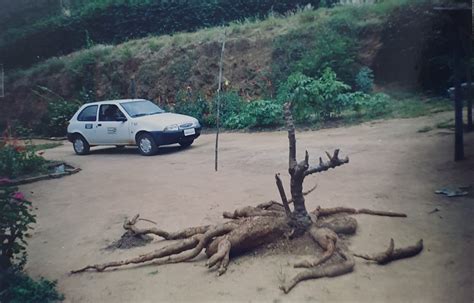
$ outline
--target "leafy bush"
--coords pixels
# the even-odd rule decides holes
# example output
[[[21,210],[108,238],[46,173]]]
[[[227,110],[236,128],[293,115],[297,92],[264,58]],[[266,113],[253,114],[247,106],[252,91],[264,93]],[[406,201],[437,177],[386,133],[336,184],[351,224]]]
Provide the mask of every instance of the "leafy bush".
[[[75,101],[57,100],[49,103],[47,113],[43,119],[45,126],[44,131],[46,135],[51,136],[62,136],[66,135],[68,122],[79,108],[81,103]]]
[[[35,153],[35,148],[30,144],[23,146],[10,143],[0,147],[0,177],[15,178],[27,174],[46,171],[45,165],[47,161],[43,158]]]
[[[220,95],[221,100],[220,101],[221,108],[220,109],[220,118],[223,123],[232,116],[241,112],[244,108],[246,104],[242,97],[239,96],[237,92],[225,92]],[[213,104],[213,109],[212,113],[215,115],[217,107],[217,96],[214,97]]]
[[[390,97],[383,93],[379,93],[372,95],[366,94],[359,91],[357,92],[344,94],[339,97],[344,102],[347,107],[352,109],[360,115],[364,115],[370,118],[374,118],[387,113],[389,111],[388,106],[390,102]]]
[[[5,272],[13,267],[22,269],[26,262],[26,239],[28,232],[31,228],[31,224],[35,223],[35,215],[31,214],[32,207],[31,202],[25,200],[23,194],[17,191],[17,187],[5,187],[0,189],[0,236],[2,240],[0,243],[0,272]]]
[[[292,101],[296,122],[311,122],[320,119],[329,119],[331,116],[340,114],[344,107],[344,103],[340,96],[351,88],[341,81],[337,80],[337,74],[330,68],[326,68],[319,79],[315,79],[298,72],[291,75],[279,90],[278,97],[281,102]]]
[[[11,286],[1,293],[0,294],[0,302],[23,303],[35,303],[39,302],[44,303],[49,303],[61,301],[65,298],[63,295],[57,292],[56,287],[56,281],[51,281],[41,278],[37,281],[34,280],[22,272],[16,272],[13,274],[8,275],[8,279]]]
[[[201,96],[195,97],[191,95],[184,91],[180,91],[177,95],[175,104],[174,108],[174,112],[191,116],[199,120],[200,123],[207,126],[211,124],[212,120],[213,119],[209,119],[210,109],[209,102]]]
[[[36,222],[35,216],[32,212],[32,205],[16,187],[0,187],[0,302],[55,302],[63,299],[63,296],[57,293],[55,289],[56,282],[49,281],[42,278],[38,281],[35,281],[21,272],[22,269],[26,262],[27,255],[26,250],[26,239],[29,235],[28,233],[32,228],[31,224]]]
[[[281,104],[272,100],[259,100],[250,102],[244,106],[240,113],[232,115],[224,121],[224,126],[228,128],[235,129],[266,127],[271,127],[281,125],[283,121],[283,110]]]
[[[356,67],[357,47],[357,39],[345,30],[338,30],[339,23],[334,25],[326,21],[328,17],[318,16],[319,21],[303,28],[296,28],[287,34],[278,37],[275,41],[273,47],[272,59],[273,63],[272,68],[272,80],[279,88],[291,74],[299,72],[311,77],[319,77],[325,69],[329,67],[336,72],[339,77],[346,83],[351,83],[354,79]]]
[[[365,93],[371,93],[373,89],[374,81],[374,77],[373,72],[370,68],[366,67],[362,67],[357,74],[355,80],[356,89]]]
[[[367,115],[372,118],[377,117],[386,113],[387,113],[389,102],[390,104],[390,97],[387,95],[383,93],[378,93],[376,94],[371,96],[368,103],[367,102],[366,107]]]

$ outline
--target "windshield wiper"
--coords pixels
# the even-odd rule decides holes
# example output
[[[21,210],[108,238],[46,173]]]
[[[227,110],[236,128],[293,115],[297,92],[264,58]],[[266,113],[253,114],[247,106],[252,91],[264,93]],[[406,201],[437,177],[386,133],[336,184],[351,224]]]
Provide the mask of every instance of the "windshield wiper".
[[[134,117],[139,117],[148,115],[150,114],[144,113],[139,113],[141,114],[136,114],[132,116]]]

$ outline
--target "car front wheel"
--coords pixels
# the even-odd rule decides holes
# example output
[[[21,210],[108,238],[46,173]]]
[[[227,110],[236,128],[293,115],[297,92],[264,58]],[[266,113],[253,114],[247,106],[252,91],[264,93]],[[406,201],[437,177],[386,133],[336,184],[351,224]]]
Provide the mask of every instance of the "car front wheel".
[[[76,135],[74,138],[73,142],[73,146],[74,150],[77,155],[84,155],[88,154],[90,150],[90,146],[88,142],[85,139],[85,138],[80,135]]]
[[[153,138],[150,134],[145,133],[140,135],[137,141],[137,145],[139,150],[141,154],[145,156],[149,156],[154,155],[157,151],[158,148]]]
[[[179,143],[181,147],[185,148],[190,146],[195,141],[193,140],[186,140],[184,141],[185,140],[179,142]]]

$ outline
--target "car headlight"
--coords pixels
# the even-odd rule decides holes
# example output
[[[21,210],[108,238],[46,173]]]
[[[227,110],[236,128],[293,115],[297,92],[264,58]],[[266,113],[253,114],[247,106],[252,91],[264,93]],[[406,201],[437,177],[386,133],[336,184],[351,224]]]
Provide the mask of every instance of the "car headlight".
[[[179,126],[176,124],[172,124],[174,125],[170,125],[164,128],[164,131],[177,131],[179,130]]]

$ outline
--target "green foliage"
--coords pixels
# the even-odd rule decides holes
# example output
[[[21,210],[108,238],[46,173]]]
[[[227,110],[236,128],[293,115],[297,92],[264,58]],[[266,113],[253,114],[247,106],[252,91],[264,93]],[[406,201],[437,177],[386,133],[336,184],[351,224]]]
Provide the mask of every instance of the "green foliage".
[[[45,168],[46,160],[40,156],[36,155],[34,146],[27,144],[23,146],[12,144],[6,144],[0,148],[0,177],[15,178],[23,175],[46,171]]]
[[[49,303],[58,302],[64,300],[64,296],[56,291],[56,281],[51,281],[41,278],[36,281],[25,274],[21,272],[16,272],[8,276],[10,287],[0,293],[0,302],[21,303]]]
[[[67,126],[69,121],[80,106],[80,102],[61,100],[49,102],[46,118],[45,116],[42,121],[45,121],[45,127],[44,131],[46,135],[51,136],[65,136],[67,132]]]
[[[17,187],[0,187],[0,302],[16,302],[20,303],[31,302],[54,302],[63,300],[63,296],[55,290],[56,282],[49,281],[42,278],[38,281],[32,279],[23,273],[21,271],[25,264],[27,259],[26,247],[27,243],[26,240],[29,236],[29,232],[33,229],[31,225],[36,222],[36,216],[32,213],[33,209],[31,202],[27,201],[22,193],[17,191]],[[6,180],[0,180],[1,183]]]
[[[180,91],[177,95],[175,104],[174,108],[174,112],[182,114],[191,116],[199,120],[200,124],[203,125],[208,126],[213,123],[213,119],[210,119],[210,106],[208,101],[199,95],[195,96],[185,91]]]
[[[357,25],[343,25],[351,30],[341,29],[341,23],[335,22],[329,22],[324,16],[316,16],[316,21],[300,28],[295,28],[287,34],[278,37],[274,42],[273,51],[272,81],[279,87],[292,74],[298,72],[310,77],[319,77],[326,68],[330,67],[345,83],[351,83],[355,76],[358,41],[356,31]]]
[[[22,66],[27,66],[48,58],[68,53],[98,43],[114,44],[150,35],[170,34],[182,31],[194,31],[200,28],[221,25],[234,21],[241,21],[247,18],[263,18],[271,11],[282,14],[308,4],[318,8],[319,0],[284,0],[280,1],[258,0],[226,0],[204,1],[195,0],[183,1],[93,0],[89,1],[72,0],[71,16],[63,15],[60,8],[55,14],[46,14],[45,18],[11,27],[0,35],[0,55],[8,68]],[[57,8],[58,1],[52,5],[44,2],[42,6],[51,6]]]
[[[291,75],[279,90],[278,97],[281,102],[292,101],[295,119],[298,122],[313,122],[320,119],[327,120],[332,116],[339,115],[344,108],[344,101],[340,96],[351,88],[337,79],[337,75],[330,68],[326,68],[319,79],[315,79],[298,72]]]
[[[220,120],[223,124],[231,117],[241,112],[244,107],[246,103],[238,94],[237,92],[225,92],[220,95],[221,100],[220,101],[221,106],[220,111]],[[216,114],[217,104],[217,96],[214,97],[213,104],[213,112],[214,116]]]
[[[368,67],[362,67],[357,74],[355,78],[355,85],[357,89],[357,90],[361,91],[365,93],[371,93],[373,89],[374,82],[374,78],[373,71]]]
[[[391,98],[387,94],[379,93],[371,95],[358,91],[351,93],[347,93],[340,96],[340,98],[347,108],[354,110],[359,116],[364,116],[368,118],[374,118],[379,117],[386,114],[390,111],[389,106],[391,102]]]
[[[283,112],[281,104],[272,100],[256,100],[258,101],[253,101],[246,104],[239,113],[236,113],[227,118],[224,122],[224,126],[228,128],[235,129],[267,127],[272,127],[281,125],[283,121]]]
[[[31,224],[36,223],[35,216],[31,213],[32,209],[31,202],[25,200],[23,194],[18,192],[16,187],[1,187],[0,192],[0,272],[10,271],[13,267],[22,269],[26,262],[27,253],[26,252],[26,238],[28,235],[28,231],[32,229]]]

